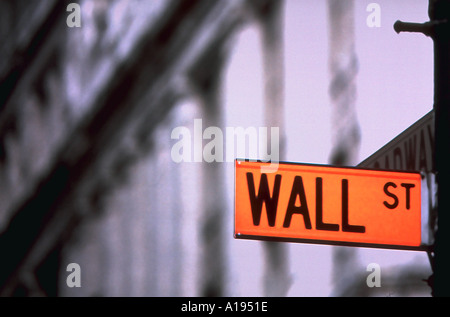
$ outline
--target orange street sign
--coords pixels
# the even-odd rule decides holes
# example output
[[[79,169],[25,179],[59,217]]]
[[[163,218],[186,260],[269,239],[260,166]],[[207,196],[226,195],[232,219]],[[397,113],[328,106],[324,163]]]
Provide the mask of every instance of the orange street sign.
[[[330,244],[420,250],[421,244],[421,178],[420,173],[373,170],[290,163],[279,163],[277,171],[270,173],[261,172],[261,168],[270,164],[237,160],[235,164],[235,238]]]

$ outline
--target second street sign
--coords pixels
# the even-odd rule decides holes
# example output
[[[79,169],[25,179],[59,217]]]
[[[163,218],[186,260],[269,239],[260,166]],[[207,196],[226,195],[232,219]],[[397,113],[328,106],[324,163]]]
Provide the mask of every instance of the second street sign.
[[[421,178],[420,173],[369,170],[363,169],[287,163],[280,163],[276,173],[262,173],[261,168],[265,163],[249,162],[237,160],[235,167],[235,237],[239,238],[361,246],[419,250],[421,246]]]
[[[424,179],[422,186],[422,243],[424,247],[433,245],[435,236],[437,216],[436,214],[437,202],[437,186],[435,176],[435,168],[434,164],[435,160],[434,110],[433,109],[373,154],[358,165],[359,168],[368,168],[389,170],[391,169],[404,171],[421,172]]]
[[[420,171],[429,173],[434,171],[434,111],[431,111],[424,116],[399,135],[392,140],[368,158],[359,164],[358,167],[393,170],[416,171]]]

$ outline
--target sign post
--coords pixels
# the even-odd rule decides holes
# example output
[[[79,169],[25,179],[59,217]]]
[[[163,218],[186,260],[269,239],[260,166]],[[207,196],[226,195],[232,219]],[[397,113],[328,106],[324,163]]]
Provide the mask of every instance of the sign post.
[[[235,167],[235,238],[252,239],[352,246],[387,248],[411,250],[424,250],[421,240],[421,174],[413,172],[401,172],[290,163],[280,163],[276,172],[266,174],[260,170],[266,163],[249,162],[237,160]]]
[[[437,197],[438,219],[438,227],[435,238],[433,265],[433,276],[430,281],[433,296],[450,296],[450,201],[450,152],[449,148],[450,136],[450,25],[450,0],[429,0],[429,15],[430,21],[422,24],[396,21],[394,28],[397,32],[419,32],[431,37],[434,42],[434,100],[435,122],[435,163],[438,193]]]

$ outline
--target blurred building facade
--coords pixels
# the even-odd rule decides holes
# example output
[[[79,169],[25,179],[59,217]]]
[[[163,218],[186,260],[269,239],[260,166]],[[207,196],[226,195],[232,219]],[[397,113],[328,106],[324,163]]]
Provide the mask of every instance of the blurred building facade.
[[[233,207],[225,193],[221,163],[177,164],[171,158],[171,132],[175,127],[185,126],[191,129],[195,118],[202,118],[204,126],[224,126],[222,86],[223,76],[234,38],[245,25],[254,24],[262,31],[264,57],[267,126],[282,126],[282,110],[283,98],[282,1],[276,0],[151,0],[82,0],[78,1],[40,0],[0,1],[0,32],[2,40],[0,67],[0,248],[3,254],[0,275],[0,296],[219,296],[234,295],[230,281],[228,246],[225,242],[232,231],[230,219]],[[286,296],[291,282],[291,269],[285,260],[289,255],[285,246],[267,243],[265,260],[267,273],[264,283],[266,295]],[[66,284],[68,263],[77,263],[81,266],[82,288],[69,288]],[[81,27],[67,27],[67,4],[79,3],[81,10]],[[338,295],[366,295],[367,288],[358,284],[366,279],[359,276],[349,283],[351,291],[340,285]]]
[[[3,45],[2,49],[1,180],[1,247],[8,256],[2,264],[1,295],[64,295],[131,296],[224,295],[225,265],[222,225],[225,206],[219,164],[203,165],[198,182],[184,185],[201,184],[199,201],[205,211],[200,219],[200,240],[197,245],[185,241],[183,226],[191,216],[182,211],[190,203],[182,200],[183,168],[172,162],[170,155],[170,132],[176,126],[184,124],[187,117],[172,111],[182,100],[191,98],[203,119],[210,125],[221,126],[220,99],[221,70],[226,60],[231,36],[245,23],[254,23],[277,2],[271,1],[113,1],[93,0],[79,1],[81,12],[81,27],[70,28],[66,22],[71,12],[66,8],[71,1],[6,1],[1,3]],[[66,263],[77,262],[83,270],[83,287],[75,290],[65,287]],[[182,257],[187,253],[193,258]]]

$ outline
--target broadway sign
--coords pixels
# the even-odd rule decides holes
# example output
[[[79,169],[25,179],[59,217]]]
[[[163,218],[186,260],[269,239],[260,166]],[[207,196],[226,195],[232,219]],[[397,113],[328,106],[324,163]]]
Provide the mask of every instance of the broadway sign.
[[[359,164],[358,167],[369,168],[393,170],[412,171],[420,171],[429,173],[434,171],[434,111],[432,110],[427,114],[368,158]]]

